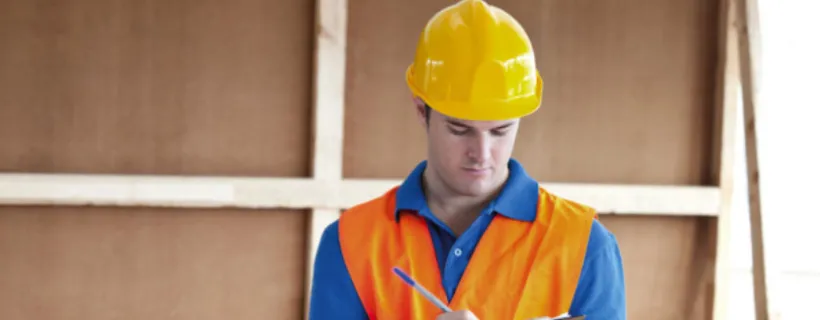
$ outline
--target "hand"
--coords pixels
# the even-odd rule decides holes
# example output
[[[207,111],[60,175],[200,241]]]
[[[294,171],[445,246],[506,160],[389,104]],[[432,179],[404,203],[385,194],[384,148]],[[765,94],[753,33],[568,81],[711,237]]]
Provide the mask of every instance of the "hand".
[[[467,310],[458,311],[443,313],[436,317],[436,320],[479,320],[473,313]]]

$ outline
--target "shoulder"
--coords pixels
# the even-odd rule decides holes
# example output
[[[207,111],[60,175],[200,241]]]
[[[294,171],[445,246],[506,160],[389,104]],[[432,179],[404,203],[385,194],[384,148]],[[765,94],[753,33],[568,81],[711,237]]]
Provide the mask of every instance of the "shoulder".
[[[388,216],[389,209],[387,207],[389,202],[395,191],[391,189],[380,196],[358,204],[342,212],[339,218],[325,227],[321,234],[318,251],[320,255],[324,253],[331,256],[335,256],[342,253],[337,251],[341,250],[342,242],[349,242],[350,240],[342,241],[341,238],[355,240],[358,235],[366,237],[370,232],[362,232],[374,227],[375,221],[382,220]]]
[[[559,212],[566,217],[572,217],[589,224],[589,229],[587,257],[595,256],[597,251],[617,249],[617,241],[614,234],[600,221],[597,212],[592,206],[561,197],[542,188],[540,190],[541,196],[546,204],[552,206],[555,212]]]
[[[363,220],[372,220],[375,216],[384,217],[388,217],[394,213],[396,193],[398,187],[395,187],[378,196],[353,206],[343,211],[341,217],[348,220],[352,219],[361,220],[367,218]]]
[[[618,250],[618,245],[616,237],[612,232],[597,219],[595,219],[592,224],[589,236],[588,249],[587,257],[592,258],[600,255],[605,251]]]
[[[375,234],[385,234],[381,232],[374,233],[374,231],[387,228],[397,224],[389,222],[395,222],[395,198],[396,188],[392,188],[383,194],[349,208],[341,214],[336,226],[338,235],[343,247],[357,246],[368,242],[373,238]]]
[[[595,209],[588,205],[566,198],[559,196],[556,194],[549,191],[542,187],[539,187],[539,198],[547,204],[555,207],[559,207],[564,210],[567,211],[578,213],[590,214],[595,215]]]
[[[581,222],[587,226],[597,220],[598,216],[596,210],[591,206],[559,196],[539,186],[539,207],[541,212],[550,212],[554,215],[557,214],[565,218],[576,221]],[[546,219],[548,218],[539,214],[540,219]]]

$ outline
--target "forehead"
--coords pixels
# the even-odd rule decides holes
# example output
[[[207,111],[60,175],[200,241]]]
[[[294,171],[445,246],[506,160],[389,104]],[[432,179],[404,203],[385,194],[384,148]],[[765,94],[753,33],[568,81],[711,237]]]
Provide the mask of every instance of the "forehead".
[[[445,122],[449,124],[454,126],[470,128],[482,130],[488,130],[511,126],[517,123],[518,119],[495,121],[484,121],[464,120],[445,116],[444,118]]]

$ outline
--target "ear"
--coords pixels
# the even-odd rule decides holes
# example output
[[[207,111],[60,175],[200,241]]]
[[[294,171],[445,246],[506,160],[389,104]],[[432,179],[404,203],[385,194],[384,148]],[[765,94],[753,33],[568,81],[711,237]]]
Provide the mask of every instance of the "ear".
[[[427,118],[425,105],[423,101],[419,98],[414,96],[413,100],[416,113],[417,117],[417,119],[422,126],[426,128],[427,126]]]

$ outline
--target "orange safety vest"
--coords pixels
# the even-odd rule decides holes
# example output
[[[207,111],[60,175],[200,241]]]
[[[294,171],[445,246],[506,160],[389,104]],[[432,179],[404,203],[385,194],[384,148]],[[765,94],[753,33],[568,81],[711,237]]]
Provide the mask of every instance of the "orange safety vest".
[[[526,319],[547,316],[553,317],[568,312],[582,268],[592,223],[598,216],[592,208],[552,195],[543,189],[539,189],[538,211],[534,222],[519,221],[499,215],[495,217],[479,242],[449,306],[454,310],[470,310],[481,319],[499,320]],[[396,187],[379,197],[351,208],[342,214],[339,221],[339,239],[344,260],[360,299],[370,319],[407,319],[432,320],[442,312],[392,272],[392,267],[400,267],[418,283],[447,303],[432,241],[424,218],[417,215],[404,215],[397,221],[395,214],[395,199]]]

